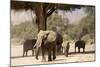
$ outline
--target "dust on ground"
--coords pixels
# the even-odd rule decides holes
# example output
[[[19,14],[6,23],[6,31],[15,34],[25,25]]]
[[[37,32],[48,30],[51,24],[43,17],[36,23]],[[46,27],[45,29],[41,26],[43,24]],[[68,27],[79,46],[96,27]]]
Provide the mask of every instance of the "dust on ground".
[[[31,56],[32,52],[33,51],[29,51],[28,53],[28,57],[22,57],[23,53],[23,46],[22,45],[16,46],[11,46],[11,66],[14,66],[19,65],[17,66],[22,65],[30,65],[43,64],[47,64],[62,63],[77,62],[91,61],[95,61],[95,45],[94,44],[90,45],[92,44],[87,44],[86,46],[86,50],[85,51],[87,52],[83,53],[74,53],[74,45],[71,45],[69,52],[70,52],[69,56],[67,57],[64,56],[66,55],[57,55],[55,60],[53,61],[49,61],[48,63],[47,59],[48,61],[47,56],[46,54],[46,62],[42,62],[42,58],[43,57],[39,56],[39,60],[37,60],[36,61],[35,56]],[[81,50],[82,52],[82,49]]]

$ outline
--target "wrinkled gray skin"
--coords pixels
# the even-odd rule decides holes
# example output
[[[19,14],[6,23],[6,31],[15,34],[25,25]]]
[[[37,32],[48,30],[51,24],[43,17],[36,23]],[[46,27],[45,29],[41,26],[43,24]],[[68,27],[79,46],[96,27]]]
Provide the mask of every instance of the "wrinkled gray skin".
[[[57,33],[57,41],[56,39],[57,43],[56,41],[57,48],[56,46],[57,50],[57,54],[61,54],[61,50],[63,41],[63,36],[61,34]]]
[[[27,57],[28,50],[32,50],[32,55],[34,55],[34,51],[33,46],[35,45],[36,41],[36,39],[31,39],[33,40],[25,40],[25,41],[23,45],[23,55],[24,57],[26,51],[26,55]]]
[[[56,59],[56,53],[55,55],[56,51],[56,33],[52,31],[42,31],[42,30],[38,33],[37,38],[37,40],[35,45],[34,48],[36,48],[36,58],[38,61],[38,57],[40,48],[41,46],[42,54],[42,61],[46,61],[45,55],[45,51],[47,51],[48,55],[48,61],[51,61]],[[53,58],[51,58],[51,55],[53,55]],[[54,54],[51,54],[52,53]]]
[[[83,48],[83,52],[85,52],[85,41],[81,40],[79,40],[75,42],[75,54],[76,52],[76,47],[78,47],[78,54],[80,52],[80,48]]]
[[[63,46],[62,44],[62,55],[64,53],[67,58],[69,53],[70,43],[68,42],[64,44],[67,44]]]

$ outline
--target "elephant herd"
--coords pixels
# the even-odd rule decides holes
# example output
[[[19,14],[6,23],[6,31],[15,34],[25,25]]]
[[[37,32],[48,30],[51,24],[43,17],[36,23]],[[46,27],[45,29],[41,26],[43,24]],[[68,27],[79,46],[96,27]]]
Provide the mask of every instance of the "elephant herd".
[[[37,39],[27,40],[26,39],[23,45],[23,56],[26,56],[24,55],[28,56],[27,55],[28,50],[32,50],[32,55],[36,54],[35,55],[35,57],[38,61],[39,58],[38,58],[40,50],[41,50],[42,57],[42,61],[46,61],[45,54],[46,52],[48,56],[48,61],[51,61],[56,59],[56,55],[59,54],[63,54],[64,53],[66,57],[68,57],[70,46],[70,42],[66,42],[65,44],[67,44],[63,46],[63,42],[64,44],[62,35],[58,34],[57,32],[51,31],[43,31],[41,29],[37,36]],[[83,53],[85,50],[85,41],[81,40],[79,40],[75,42],[75,53],[76,51],[76,47],[78,47],[78,52],[80,52],[80,48],[83,48]]]

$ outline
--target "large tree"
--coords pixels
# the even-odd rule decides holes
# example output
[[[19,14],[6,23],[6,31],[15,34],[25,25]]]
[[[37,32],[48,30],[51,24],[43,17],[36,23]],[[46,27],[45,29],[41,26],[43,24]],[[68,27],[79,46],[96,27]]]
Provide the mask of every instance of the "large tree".
[[[79,8],[84,6],[80,5],[82,6],[78,5],[70,5],[60,4],[52,3],[48,3],[34,2],[29,2],[17,1],[13,0],[15,1],[11,1],[11,9],[15,9],[17,11],[18,10],[25,9],[26,10],[31,9],[33,13],[33,11],[35,11],[36,17],[36,23],[38,27],[38,31],[42,30],[46,30],[47,29],[46,25],[47,27],[47,22],[46,22],[48,17],[56,10],[58,9],[68,11],[68,10],[72,11],[74,9]]]

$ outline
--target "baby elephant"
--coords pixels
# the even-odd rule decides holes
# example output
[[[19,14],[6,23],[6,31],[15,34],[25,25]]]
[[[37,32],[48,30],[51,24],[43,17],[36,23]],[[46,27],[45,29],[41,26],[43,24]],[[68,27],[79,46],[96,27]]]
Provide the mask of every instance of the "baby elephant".
[[[28,50],[32,50],[32,55],[34,55],[34,49],[33,48],[36,42],[36,39],[31,39],[33,40],[26,40],[23,45],[23,55],[24,57],[26,51],[26,57],[27,55]]]
[[[70,45],[70,43],[66,41],[67,42],[63,42],[62,45],[62,53],[64,53],[66,57],[68,57]]]
[[[76,47],[78,47],[78,54],[80,52],[80,48],[83,48],[83,52],[85,52],[85,41],[81,40],[77,40],[79,41],[76,41],[75,46],[75,54],[76,52]]]

